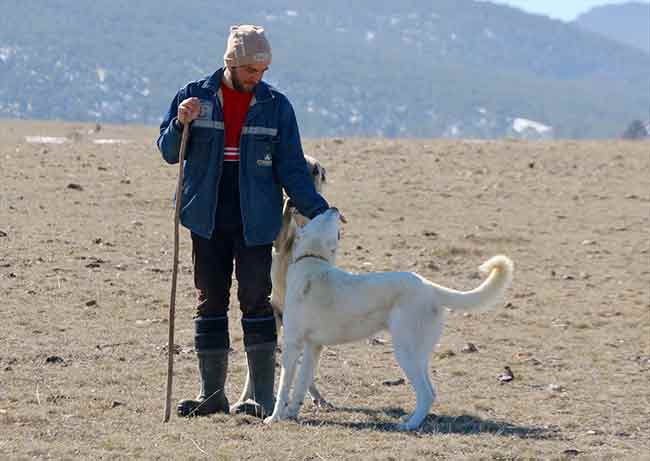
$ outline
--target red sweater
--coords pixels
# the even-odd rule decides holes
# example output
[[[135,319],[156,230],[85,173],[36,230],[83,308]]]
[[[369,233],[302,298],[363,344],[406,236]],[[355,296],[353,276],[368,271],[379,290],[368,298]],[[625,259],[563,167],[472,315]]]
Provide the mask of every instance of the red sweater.
[[[225,143],[224,162],[239,162],[239,148],[241,132],[252,99],[253,93],[249,93],[239,92],[230,88],[222,82],[221,87],[223,99],[223,108],[225,131]]]

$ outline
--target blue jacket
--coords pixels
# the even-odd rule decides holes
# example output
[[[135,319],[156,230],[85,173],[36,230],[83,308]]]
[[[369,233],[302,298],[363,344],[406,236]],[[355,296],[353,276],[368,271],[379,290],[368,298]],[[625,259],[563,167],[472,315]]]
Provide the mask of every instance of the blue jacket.
[[[239,178],[240,204],[244,238],[247,245],[271,244],[281,227],[283,188],[300,213],[311,218],[327,209],[329,205],[315,189],[305,161],[295,114],[288,98],[261,80],[257,86],[241,133]],[[178,163],[182,131],[177,120],[177,109],[180,102],[189,97],[199,97],[201,105],[201,116],[192,122],[186,154],[181,202],[181,223],[199,236],[210,239],[214,230],[219,187],[223,167],[224,147],[224,128],[220,86],[223,73],[221,69],[208,78],[188,83],[175,96],[161,125],[157,145],[165,161],[171,164]]]

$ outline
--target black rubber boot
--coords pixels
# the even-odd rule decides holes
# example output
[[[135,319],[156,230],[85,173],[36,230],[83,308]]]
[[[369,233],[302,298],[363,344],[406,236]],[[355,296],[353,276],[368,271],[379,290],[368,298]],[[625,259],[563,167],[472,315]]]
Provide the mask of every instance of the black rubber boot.
[[[229,413],[229,403],[226,397],[224,388],[228,367],[229,341],[227,317],[196,317],[195,322],[195,347],[197,355],[201,386],[199,394],[195,399],[187,399],[179,401],[177,407],[177,412],[180,417],[202,416],[217,413]]]
[[[237,404],[231,409],[233,413],[243,413],[257,417],[264,418],[272,414],[275,403],[274,387],[275,381],[275,367],[276,343],[271,343],[254,346],[246,351],[250,382],[251,398]]]
[[[178,415],[182,417],[203,416],[218,413],[229,413],[229,404],[224,391],[225,380],[227,375],[228,359],[228,350],[215,350],[209,351],[197,352],[201,384],[200,392],[196,399],[187,399],[179,401],[177,408]]]

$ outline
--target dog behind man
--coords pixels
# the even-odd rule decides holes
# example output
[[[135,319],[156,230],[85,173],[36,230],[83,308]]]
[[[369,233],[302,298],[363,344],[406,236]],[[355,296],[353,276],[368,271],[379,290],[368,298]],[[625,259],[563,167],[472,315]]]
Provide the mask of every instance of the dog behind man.
[[[273,244],[273,257],[271,271],[272,287],[271,303],[276,317],[277,329],[278,333],[282,324],[282,314],[284,306],[286,283],[286,276],[291,248],[295,232],[292,231],[293,226],[303,227],[309,220],[302,216],[290,204],[286,199],[283,210],[282,226]],[[322,194],[327,180],[326,170],[316,158],[305,155],[305,159],[316,190]],[[251,382],[250,370],[248,371],[241,395],[233,407],[241,407],[250,401],[254,401],[254,397]],[[322,408],[331,408],[331,406],[322,396],[313,382],[309,388],[309,392],[315,405]]]

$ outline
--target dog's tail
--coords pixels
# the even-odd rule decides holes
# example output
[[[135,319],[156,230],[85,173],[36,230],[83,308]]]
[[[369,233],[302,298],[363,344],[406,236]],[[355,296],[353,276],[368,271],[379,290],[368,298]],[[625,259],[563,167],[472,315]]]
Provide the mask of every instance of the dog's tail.
[[[512,280],[514,269],[514,264],[509,258],[503,255],[497,255],[482,264],[479,268],[480,272],[488,275],[485,281],[478,287],[470,291],[458,291],[444,287],[438,286],[440,303],[453,311],[480,311],[487,310],[494,307],[502,298],[505,291],[510,284]]]

